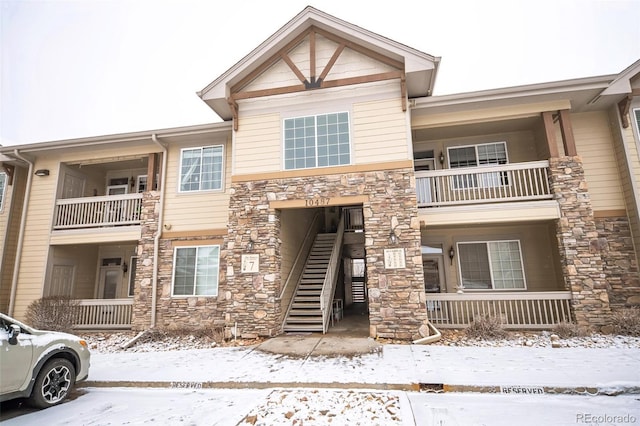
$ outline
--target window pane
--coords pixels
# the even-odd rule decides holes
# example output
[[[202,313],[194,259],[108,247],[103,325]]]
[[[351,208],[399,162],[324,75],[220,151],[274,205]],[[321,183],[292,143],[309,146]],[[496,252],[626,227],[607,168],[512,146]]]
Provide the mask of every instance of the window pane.
[[[196,248],[176,248],[176,254],[174,276],[174,286],[173,295],[193,295],[194,293],[195,270],[196,260]]]
[[[218,279],[219,248],[215,245],[210,247],[198,247],[196,278],[196,295],[208,295],[213,296],[217,295]]]
[[[460,243],[458,246],[458,252],[460,263],[462,284],[464,288],[473,289],[491,289],[491,278],[488,259],[488,255],[486,243]]]
[[[180,191],[191,191],[199,189],[201,158],[201,148],[196,149],[182,150],[181,171],[181,180]]]
[[[494,278],[494,288],[499,289],[522,289],[525,287],[524,282],[524,275],[522,268],[521,257],[519,243],[516,241],[501,241],[497,242],[492,242],[488,243],[491,260],[491,266]]]
[[[449,148],[449,160],[451,168],[470,167],[477,166],[477,163],[475,149],[474,147],[464,147],[460,148]]]

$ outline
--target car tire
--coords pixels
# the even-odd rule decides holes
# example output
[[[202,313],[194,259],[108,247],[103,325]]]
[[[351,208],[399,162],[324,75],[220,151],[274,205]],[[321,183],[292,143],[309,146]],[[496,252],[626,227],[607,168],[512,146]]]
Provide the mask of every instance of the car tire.
[[[72,363],[66,359],[62,358],[54,358],[45,364],[38,374],[29,401],[30,405],[39,408],[45,408],[56,405],[62,402],[73,388],[75,384],[75,369]]]

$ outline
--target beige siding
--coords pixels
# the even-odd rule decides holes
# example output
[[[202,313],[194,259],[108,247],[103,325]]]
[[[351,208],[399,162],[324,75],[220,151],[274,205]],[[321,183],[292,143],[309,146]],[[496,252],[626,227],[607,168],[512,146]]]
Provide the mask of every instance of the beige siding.
[[[525,226],[479,226],[460,228],[440,228],[423,231],[423,239],[421,243],[442,244],[446,253],[452,245],[455,250],[457,242],[503,240],[519,240],[520,242],[526,279],[527,291],[555,291],[564,289],[561,271],[557,270],[559,263],[553,223],[532,223]],[[451,265],[447,254],[444,260],[444,265],[447,284],[447,292],[455,292],[459,279],[458,260],[455,256]]]
[[[629,219],[632,235],[638,261],[640,261],[640,200],[638,199],[640,188],[640,159],[638,155],[638,141],[640,141],[636,132],[635,126],[631,125],[625,129],[619,120],[618,108],[613,108],[610,112],[609,116],[612,123],[617,123],[617,125],[612,126],[615,143],[615,148],[616,158],[619,164],[622,183],[623,194],[627,208],[626,212]],[[632,120],[636,119],[632,110],[630,114]]]
[[[410,159],[406,113],[402,111],[401,102],[399,98],[359,103],[353,105],[352,127],[353,131],[352,146],[355,164],[361,164]]]
[[[282,167],[282,133],[281,126],[282,120],[279,113],[246,117],[242,117],[239,121],[239,129],[235,136],[234,157],[234,174],[238,175],[255,173],[280,171]]]
[[[174,232],[194,231],[194,230],[226,228],[228,220],[229,192],[231,173],[231,154],[229,144],[226,140],[212,140],[206,142],[200,141],[195,144],[186,142],[180,145],[172,145],[169,150],[168,158],[165,203],[164,229]],[[179,188],[180,159],[181,149],[206,146],[224,144],[225,180],[224,189],[220,191],[208,191],[180,193]]]
[[[515,163],[533,161],[541,159],[538,154],[534,132],[528,131],[508,132],[473,136],[469,137],[440,139],[426,142],[419,141],[414,144],[414,151],[418,152],[422,151],[433,150],[436,159],[442,151],[445,156],[445,162],[444,166],[446,169],[448,158],[447,149],[453,147],[500,142],[506,142],[508,159],[510,163]],[[436,168],[440,168],[439,161]]]
[[[33,177],[28,210],[19,272],[14,314],[18,319],[23,319],[27,307],[32,301],[42,297],[44,280],[49,249],[49,239],[58,175],[58,165],[55,158],[48,157],[44,160],[35,163],[34,169],[50,169],[50,177]]]
[[[281,247],[282,264],[282,271],[283,285],[286,280],[299,252],[307,231],[316,213],[317,209],[282,209],[280,215],[282,249]]]
[[[74,267],[74,278],[73,297],[79,299],[91,299],[95,297],[98,258],[98,247],[93,245],[83,245],[79,246],[60,246],[54,248],[51,261],[51,268],[56,265],[69,265]]]
[[[588,187],[594,211],[602,210],[625,209],[622,185],[615,158],[612,133],[609,126],[607,112],[593,112],[589,113],[573,114],[571,117],[577,151],[582,158]]]
[[[14,269],[19,231],[27,177],[27,168],[16,168],[15,172],[13,185],[7,187],[5,195],[4,207],[0,215],[0,240],[3,244],[0,248],[0,311],[4,312],[8,312],[13,274]]]
[[[242,175],[282,171],[282,122],[285,118],[340,111],[349,111],[351,123],[352,163],[357,165],[411,159],[409,149],[407,115],[402,109],[397,82],[383,82],[375,84],[349,87],[300,95],[303,99],[293,98],[288,96],[250,100],[241,104],[239,125],[234,140],[234,175]],[[283,111],[273,112],[279,109]]]

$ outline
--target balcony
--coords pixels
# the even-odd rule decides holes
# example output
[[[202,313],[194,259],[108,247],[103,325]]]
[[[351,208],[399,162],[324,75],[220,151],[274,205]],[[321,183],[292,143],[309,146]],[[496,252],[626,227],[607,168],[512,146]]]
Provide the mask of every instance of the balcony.
[[[141,221],[142,193],[132,193],[130,194],[61,199],[56,201],[53,229],[58,230],[80,229],[140,225]]]
[[[533,162],[518,163],[495,166],[487,166],[415,172],[418,208],[453,206],[477,204],[549,200],[553,198],[549,183],[549,161],[537,161]]]

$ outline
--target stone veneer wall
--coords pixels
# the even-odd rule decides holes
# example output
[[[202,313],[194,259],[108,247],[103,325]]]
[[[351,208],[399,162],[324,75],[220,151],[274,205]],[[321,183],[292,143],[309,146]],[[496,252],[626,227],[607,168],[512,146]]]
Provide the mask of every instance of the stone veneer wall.
[[[143,193],[141,217],[141,237],[137,249],[137,254],[138,258],[137,262],[132,319],[132,329],[140,331],[150,327],[151,323],[151,297],[153,270],[154,237],[158,229],[158,214],[160,193],[157,191],[149,191]]]
[[[640,306],[640,282],[638,266],[636,259],[628,217],[607,217],[595,219],[600,242],[599,244],[602,249],[602,258],[608,286],[611,309],[618,309],[627,306]]]
[[[412,169],[393,170],[317,176],[293,179],[264,180],[233,184],[231,191],[227,265],[226,320],[229,325],[237,322],[242,336],[264,335],[268,336],[280,334],[284,314],[281,310],[277,299],[282,287],[280,248],[280,218],[278,212],[269,208],[269,201],[302,200],[368,195],[369,201],[363,204],[365,224],[365,241],[371,336],[404,339],[420,338],[419,329],[424,330],[427,321],[420,242],[420,227],[417,214],[414,174]],[[260,254],[260,274],[240,274],[241,257],[251,239],[254,243],[252,253]],[[406,269],[385,269],[384,248],[403,248],[405,252]],[[391,247],[389,241],[389,233],[394,228],[399,242]]]
[[[224,241],[217,235],[203,235],[196,237],[189,237],[170,239],[160,239],[158,253],[158,269],[156,299],[156,327],[162,329],[199,328],[220,328],[224,326],[224,317],[221,311],[219,300],[224,283],[223,275],[225,258]],[[219,292],[218,297],[171,297],[174,248],[174,241],[188,241],[197,245],[200,240],[219,240],[220,249]],[[143,204],[141,216],[142,224],[142,234],[137,251],[138,256],[134,297],[132,328],[139,331],[151,327],[151,319],[154,240],[158,227],[159,192],[146,192],[143,196]]]
[[[572,292],[572,305],[576,321],[579,325],[600,327],[607,324],[610,318],[610,310],[605,273],[601,253],[604,247],[597,230],[581,158],[568,156],[550,159],[550,180],[554,197],[559,203],[561,216],[557,224],[557,236],[562,267],[566,288]]]

